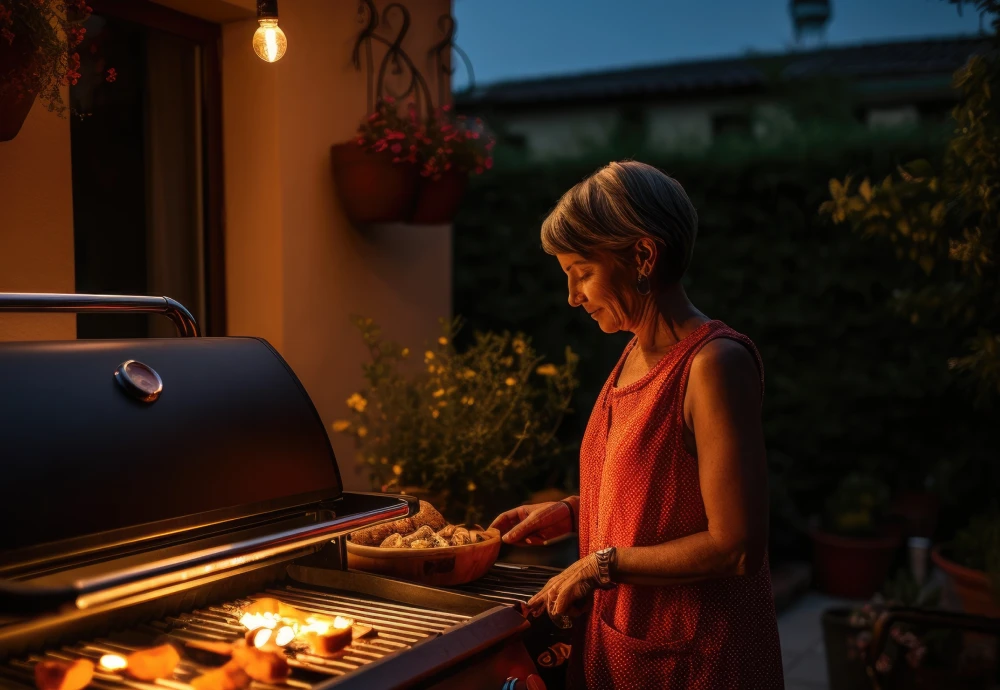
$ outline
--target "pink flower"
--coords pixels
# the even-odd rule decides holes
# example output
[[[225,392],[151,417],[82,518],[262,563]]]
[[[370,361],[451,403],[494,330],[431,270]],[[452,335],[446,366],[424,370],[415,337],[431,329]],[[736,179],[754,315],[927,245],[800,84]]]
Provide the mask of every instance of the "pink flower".
[[[397,154],[401,153],[402,149],[402,145],[398,143],[393,143],[390,148],[393,153]]]
[[[107,70],[106,82],[115,82],[117,78],[117,72],[115,68],[111,68]]]

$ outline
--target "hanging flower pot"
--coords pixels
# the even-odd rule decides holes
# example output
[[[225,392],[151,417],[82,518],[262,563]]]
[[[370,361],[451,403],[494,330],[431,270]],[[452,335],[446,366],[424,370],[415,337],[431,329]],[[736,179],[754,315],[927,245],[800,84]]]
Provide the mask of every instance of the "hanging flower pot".
[[[63,88],[76,85],[81,77],[80,47],[86,36],[85,25],[93,10],[82,0],[1,0],[0,5],[0,141],[8,141],[17,135],[36,99],[42,102],[48,111],[61,116],[69,109],[63,99]],[[112,82],[117,78],[115,68],[106,69],[105,81]]]
[[[437,180],[429,177],[422,178],[419,186],[414,213],[410,221],[413,224],[446,224],[452,222],[459,208],[468,180],[468,175],[461,171],[451,170],[441,175]]]
[[[36,99],[37,89],[27,90],[21,84],[10,88],[0,88],[0,142],[11,140],[18,134]],[[22,32],[14,35],[13,41],[9,43],[0,36],[0,77],[6,79],[13,74],[20,80],[22,75],[30,74],[33,60],[33,44],[28,34]]]
[[[394,162],[392,154],[383,152],[378,153],[353,141],[334,145],[332,149],[333,174],[338,193],[346,215],[356,225],[391,222],[406,222],[412,216],[420,179],[418,167],[413,163],[406,161]]]

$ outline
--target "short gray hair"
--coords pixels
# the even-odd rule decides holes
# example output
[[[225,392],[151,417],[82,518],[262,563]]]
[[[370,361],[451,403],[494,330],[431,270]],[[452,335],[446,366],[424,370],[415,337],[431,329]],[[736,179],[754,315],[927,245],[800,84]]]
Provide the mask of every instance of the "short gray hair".
[[[658,244],[661,251],[655,269],[658,280],[665,284],[676,283],[682,278],[692,259],[698,224],[697,213],[681,184],[656,168],[640,162],[626,160],[608,164],[565,193],[542,224],[541,238],[543,248],[548,254],[575,253],[588,258],[605,251],[623,263],[629,260],[629,252],[640,239],[649,238]]]

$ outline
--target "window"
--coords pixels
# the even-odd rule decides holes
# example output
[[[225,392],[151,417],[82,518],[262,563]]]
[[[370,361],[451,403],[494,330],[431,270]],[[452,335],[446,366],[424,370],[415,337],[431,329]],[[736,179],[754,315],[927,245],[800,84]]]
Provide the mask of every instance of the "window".
[[[168,295],[190,308],[206,334],[223,334],[225,327],[221,208],[220,85],[218,75],[218,26],[150,3],[136,3],[129,0],[91,0],[94,12],[87,25],[87,38],[80,48],[82,78],[70,91],[71,106],[81,115],[71,118],[71,132],[76,291],[87,293]],[[79,338],[173,336],[173,326],[166,318],[137,315],[79,315],[76,330]],[[108,69],[114,67],[117,77],[111,84],[104,79]]]

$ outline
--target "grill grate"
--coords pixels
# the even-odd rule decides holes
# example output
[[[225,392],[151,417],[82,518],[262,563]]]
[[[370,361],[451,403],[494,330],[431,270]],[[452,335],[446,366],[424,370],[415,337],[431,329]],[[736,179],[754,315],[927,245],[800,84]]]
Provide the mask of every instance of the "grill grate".
[[[348,646],[337,658],[330,659],[300,652],[288,660],[293,673],[283,686],[276,686],[255,682],[253,688],[308,688],[325,679],[346,674],[396,651],[409,648],[423,640],[440,635],[453,626],[468,620],[469,616],[363,597],[354,593],[312,589],[291,585],[276,589],[269,589],[259,595],[275,597],[305,612],[350,616],[358,623],[373,627],[378,634]],[[145,624],[94,642],[76,644],[0,665],[0,687],[34,688],[34,665],[44,658],[70,660],[86,658],[96,662],[105,653],[125,654],[166,641],[175,643],[182,650],[189,641],[227,642],[239,639],[247,631],[239,624],[237,612],[246,601],[240,600]],[[92,688],[113,688],[190,690],[190,680],[222,663],[200,663],[195,659],[205,659],[205,653],[191,652],[185,654],[172,679],[149,683],[127,680],[116,674],[95,671]]]
[[[519,608],[543,587],[551,577],[559,573],[561,569],[538,566],[496,563],[485,576],[473,582],[456,588],[469,594]]]

